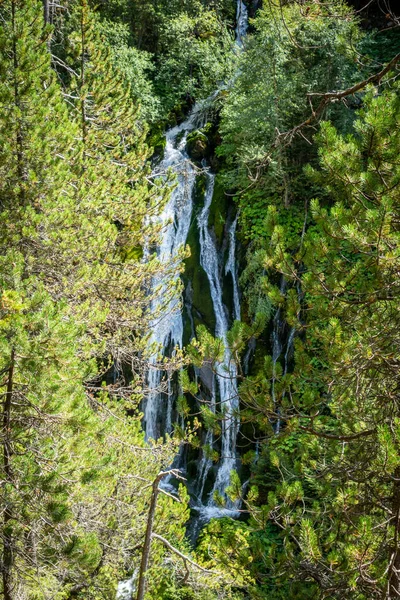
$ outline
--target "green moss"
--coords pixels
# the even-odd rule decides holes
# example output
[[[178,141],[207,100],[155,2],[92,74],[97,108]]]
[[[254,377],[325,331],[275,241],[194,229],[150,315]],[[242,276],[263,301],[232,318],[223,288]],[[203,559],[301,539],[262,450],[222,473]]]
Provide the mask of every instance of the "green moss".
[[[200,264],[200,248],[197,224],[197,219],[194,219],[188,234],[187,243],[190,246],[191,254],[185,261],[185,270],[183,275],[183,279],[186,287],[190,286],[192,309],[192,316],[195,328],[200,324],[205,324],[211,332],[215,332],[215,319],[214,310],[212,302],[210,288],[207,276]],[[190,331],[185,328],[186,334]]]
[[[227,274],[223,279],[222,295],[223,303],[227,307],[229,315],[232,315],[234,306],[233,297],[234,296],[233,281],[231,274]],[[226,253],[225,260],[227,259],[227,251]]]
[[[188,314],[188,308],[186,305],[183,314],[183,322],[184,326],[183,331],[183,336],[182,340],[183,342],[183,346],[187,346],[190,342],[193,334],[191,320],[191,315]]]
[[[205,174],[200,174],[202,175],[197,176],[195,181],[194,192],[194,197],[193,197],[195,208],[199,210],[204,206],[204,199],[206,188],[207,183],[207,179]]]
[[[185,132],[184,130],[180,132],[176,135],[175,142],[175,146],[177,147],[180,143],[185,134]]]

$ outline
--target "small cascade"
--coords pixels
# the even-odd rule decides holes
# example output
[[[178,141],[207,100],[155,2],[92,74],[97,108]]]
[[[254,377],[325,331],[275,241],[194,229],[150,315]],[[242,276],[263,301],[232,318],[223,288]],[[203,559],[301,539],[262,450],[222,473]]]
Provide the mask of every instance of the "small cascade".
[[[213,464],[212,459],[203,451],[202,457],[197,472],[197,478],[196,495],[201,506],[206,480],[209,472]],[[210,410],[215,414],[216,408],[215,379],[214,376],[212,379],[211,400],[209,406]],[[208,448],[212,448],[214,443],[214,434],[212,429],[209,429],[206,434],[204,445]]]
[[[228,259],[225,268],[225,276],[229,273],[231,274],[233,282],[233,300],[234,316],[233,314],[235,320],[240,320],[240,307],[239,288],[237,276],[237,267],[235,253],[236,255],[236,233],[237,223],[238,217],[236,216],[229,230],[229,250]]]
[[[294,349],[294,339],[297,331],[296,327],[292,326],[287,339],[285,355],[284,354],[283,375],[287,374],[289,369],[290,363],[293,357]],[[303,294],[300,283],[299,281],[296,286],[297,294],[300,307],[303,299]],[[300,320],[300,308],[297,314],[297,319]],[[283,391],[283,398],[285,394]]]
[[[284,364],[283,375],[286,375],[288,371],[290,361],[292,353],[293,353],[294,339],[296,332],[296,328],[292,327],[289,333],[287,343],[286,351],[284,357]]]
[[[239,404],[236,377],[237,377],[236,366],[227,347],[226,347],[223,361],[216,366],[215,376],[217,384],[217,390],[213,392],[213,401],[223,414],[221,440],[221,458],[214,486],[208,502],[208,506],[214,506],[213,495],[215,491],[224,496],[225,489],[230,483],[230,473],[236,466],[237,459],[236,452],[236,442],[239,424],[237,415]],[[216,243],[209,230],[208,225],[209,213],[213,195],[215,175],[208,173],[204,206],[198,218],[200,246],[200,261],[209,281],[212,300],[216,319],[215,336],[223,340],[225,346],[227,346],[228,319],[222,300],[222,287],[220,273],[220,268]],[[204,483],[207,476],[207,472],[211,465],[205,465],[202,479]],[[238,297],[238,291],[236,282],[236,292]],[[240,312],[240,306],[236,309]]]
[[[277,364],[283,350],[285,322],[282,316],[282,312],[281,307],[278,307],[274,316],[271,338],[272,346],[272,372],[271,393],[274,410],[277,414],[279,411],[276,400],[275,386],[277,377]],[[284,296],[287,285],[285,278],[282,275],[280,287],[280,292],[282,296]],[[280,420],[278,415],[274,423],[274,430],[277,435],[280,431]]]
[[[118,583],[117,591],[116,600],[126,600],[132,598],[136,590],[136,581],[138,573],[138,570],[136,569],[129,580],[122,581]]]
[[[235,31],[236,43],[239,47],[243,47],[243,40],[247,32],[248,24],[248,11],[246,6],[242,0],[238,0],[237,4],[236,19],[236,29]]]
[[[253,336],[249,341],[248,346],[248,348],[244,356],[243,361],[243,372],[245,376],[249,375],[250,363],[251,360],[255,352],[256,346],[256,340]]]

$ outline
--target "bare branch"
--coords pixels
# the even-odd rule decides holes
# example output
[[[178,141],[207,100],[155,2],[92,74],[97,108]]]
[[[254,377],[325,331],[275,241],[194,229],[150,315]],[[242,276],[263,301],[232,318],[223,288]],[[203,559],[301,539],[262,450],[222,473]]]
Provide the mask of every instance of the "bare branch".
[[[286,132],[280,133],[277,141],[290,142],[296,134],[300,133],[303,129],[312,125],[321,115],[326,107],[332,102],[338,101],[352,95],[368,86],[370,84],[379,83],[386,74],[392,69],[393,69],[400,60],[400,52],[379,72],[360,82],[347,89],[338,92],[316,93],[311,93],[307,94],[307,98],[318,97],[322,98],[318,106],[306,120],[292,129]]]
[[[367,437],[376,433],[375,429],[364,430],[364,431],[358,433],[347,435],[340,435],[330,434],[318,431],[315,430],[309,427],[299,425],[299,429],[306,432],[319,437],[340,441],[351,441],[363,437]]]
[[[187,556],[182,553],[176,548],[170,544],[170,542],[161,536],[155,533],[152,533],[152,537],[160,541],[169,549],[181,558],[185,563],[188,563],[205,573],[212,574],[221,575],[221,573],[207,569],[203,567],[197,563]]]

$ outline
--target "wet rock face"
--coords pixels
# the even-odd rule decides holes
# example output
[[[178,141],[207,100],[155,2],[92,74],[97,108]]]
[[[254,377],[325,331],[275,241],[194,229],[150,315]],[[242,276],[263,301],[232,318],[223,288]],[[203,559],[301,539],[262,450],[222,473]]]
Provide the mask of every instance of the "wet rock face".
[[[249,17],[252,18],[254,17],[258,9],[262,8],[263,3],[262,0],[247,0],[245,3],[248,9],[249,13]]]

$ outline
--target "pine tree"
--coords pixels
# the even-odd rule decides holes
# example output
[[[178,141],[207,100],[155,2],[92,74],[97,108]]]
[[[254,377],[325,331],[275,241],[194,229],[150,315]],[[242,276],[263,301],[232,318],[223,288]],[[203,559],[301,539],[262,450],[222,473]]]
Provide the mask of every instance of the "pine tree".
[[[70,511],[68,503],[69,478],[79,471],[80,463],[71,461],[71,439],[88,418],[88,408],[82,383],[91,371],[90,363],[84,364],[80,361],[78,349],[80,333],[68,317],[64,303],[54,304],[38,281],[26,278],[23,257],[17,252],[11,251],[1,257],[1,303],[0,334],[2,386],[2,425],[1,503],[3,510],[1,533],[3,593],[8,600],[18,597],[30,580],[52,563],[47,550],[50,538],[61,536]],[[75,442],[78,447],[81,442],[78,435]]]
[[[138,118],[138,107],[133,104],[129,88],[115,68],[97,30],[96,21],[86,2],[77,2],[72,19],[68,45],[70,62],[77,75],[71,82],[71,95],[75,97],[75,107],[71,114],[78,127],[81,146],[74,163],[76,182],[76,204],[86,217],[86,236],[97,239],[93,257],[97,268],[90,278],[94,301],[106,299],[108,312],[105,327],[100,333],[107,341],[107,350],[118,363],[129,361],[139,350],[146,351],[146,340],[144,334],[148,329],[152,279],[163,270],[167,273],[178,264],[162,265],[155,259],[142,260],[144,249],[153,247],[159,236],[159,230],[153,218],[159,213],[170,193],[169,185],[150,183],[148,162],[149,150],[145,143],[146,131]],[[175,295],[177,290],[170,288],[168,294]],[[165,305],[170,300],[166,296]]]
[[[132,337],[144,327],[146,283],[150,280],[155,261],[148,268],[140,262],[141,246],[128,258],[123,246],[154,239],[150,226],[142,231],[145,207],[155,208],[163,194],[156,190],[147,201],[145,154],[140,151],[141,140],[108,130],[107,107],[103,114],[104,135],[96,141],[90,132],[91,146],[79,137],[80,130],[70,118],[57,81],[51,69],[41,3],[34,0],[10,0],[2,4],[0,36],[0,95],[1,105],[0,262],[1,304],[0,309],[1,437],[1,502],[3,509],[0,531],[2,593],[7,600],[23,597],[41,598],[98,598],[100,593],[114,598],[118,580],[133,569],[138,552],[131,549],[139,545],[146,525],[147,483],[151,484],[161,467],[172,460],[172,445],[146,449],[138,417],[127,416],[126,408],[136,408],[132,395],[141,391],[136,381],[126,388],[114,380],[110,396],[99,365],[101,357],[118,354],[124,364],[142,347]],[[171,531],[182,540],[186,506],[173,503],[163,513]],[[120,117],[117,96],[111,111]],[[128,345],[129,355],[124,355],[124,343]]]
[[[399,226],[399,86],[395,84],[379,96],[367,95],[355,125],[355,135],[343,136],[330,124],[324,123],[319,136],[320,169],[309,169],[309,175],[320,190],[319,198],[312,202],[310,220],[298,253],[282,253],[283,228],[272,240],[268,252],[268,267],[275,263],[287,278],[299,282],[304,294],[302,307],[293,308],[293,299],[281,300],[288,319],[297,331],[293,372],[278,374],[276,390],[284,430],[267,445],[259,469],[268,468],[269,480],[261,484],[269,494],[262,513],[282,529],[281,546],[271,559],[269,577],[274,578],[284,564],[289,576],[285,579],[286,593],[296,594],[299,588],[290,582],[304,577],[320,595],[335,598],[396,598],[399,592],[399,484],[400,464],[398,391],[399,339]],[[268,393],[271,365],[267,359],[263,373],[245,383],[244,399],[269,420],[274,418],[274,410]]]

